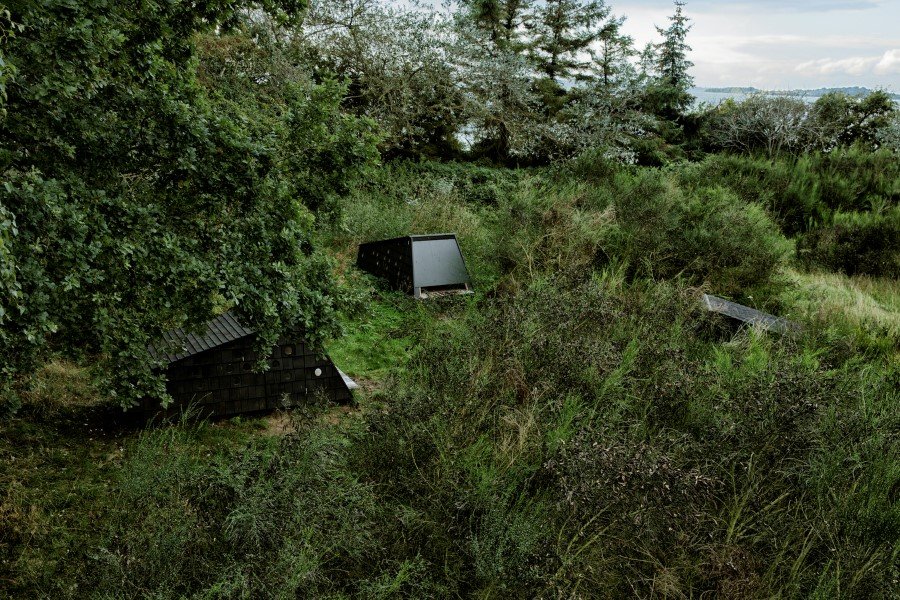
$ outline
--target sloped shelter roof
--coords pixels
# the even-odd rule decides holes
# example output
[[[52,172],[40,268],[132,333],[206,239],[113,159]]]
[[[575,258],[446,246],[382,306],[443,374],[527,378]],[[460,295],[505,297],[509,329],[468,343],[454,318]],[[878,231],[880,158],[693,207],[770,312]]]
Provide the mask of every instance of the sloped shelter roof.
[[[231,312],[227,312],[206,323],[205,330],[199,334],[192,333],[180,328],[164,333],[161,340],[149,346],[152,357],[171,363],[242,338],[254,334],[254,330],[242,326]]]
[[[716,313],[750,324],[759,326],[768,331],[783,333],[797,328],[796,324],[783,318],[779,317],[711,295],[703,294],[703,304],[708,311]]]

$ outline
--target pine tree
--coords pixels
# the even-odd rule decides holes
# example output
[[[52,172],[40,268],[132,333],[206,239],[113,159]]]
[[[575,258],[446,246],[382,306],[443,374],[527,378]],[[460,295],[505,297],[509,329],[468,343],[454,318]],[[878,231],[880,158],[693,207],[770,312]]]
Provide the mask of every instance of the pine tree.
[[[630,60],[636,53],[633,44],[633,38],[621,33],[621,27],[625,20],[624,16],[610,19],[602,29],[591,53],[594,61],[593,69],[600,88],[608,92],[620,87],[626,80],[633,79],[634,68]]]
[[[531,48],[531,56],[537,70],[555,83],[559,83],[561,79],[582,78],[586,76],[590,66],[589,55],[590,48],[601,36],[604,29],[603,25],[610,14],[610,9],[603,0],[546,0],[543,5],[535,10],[533,20],[528,26],[532,29]]]
[[[519,52],[523,49],[521,37],[523,27],[530,13],[534,0],[459,0],[469,17],[480,30],[487,32],[490,40],[497,49]]]
[[[673,118],[682,113],[691,103],[693,99],[688,90],[693,84],[693,78],[688,71],[695,65],[687,59],[687,53],[693,49],[686,44],[686,37],[692,26],[688,17],[684,15],[683,8],[686,3],[682,0],[675,0],[675,12],[669,19],[670,23],[667,28],[655,27],[664,40],[654,46],[655,54],[655,70],[658,77],[658,83],[664,92],[663,115]]]
[[[461,74],[463,95],[467,100],[464,110],[472,125],[469,132],[473,140],[473,153],[505,163],[525,145],[539,115],[536,109],[540,104],[533,89],[533,74],[526,58],[525,23],[531,15],[533,0],[458,0],[458,9],[455,13],[454,24],[455,46],[449,54]]]

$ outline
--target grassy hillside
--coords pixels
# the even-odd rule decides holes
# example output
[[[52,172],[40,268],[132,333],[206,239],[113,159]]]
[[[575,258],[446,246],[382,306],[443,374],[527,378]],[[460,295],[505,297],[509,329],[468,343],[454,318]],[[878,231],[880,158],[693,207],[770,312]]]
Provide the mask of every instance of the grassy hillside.
[[[900,592],[900,298],[895,213],[900,185],[892,168],[868,157],[844,158],[869,176],[842,180],[834,159],[804,159],[798,164],[714,156],[697,164],[659,169],[618,167],[590,157],[554,169],[512,170],[433,163],[389,163],[347,193],[340,218],[319,227],[317,245],[328,250],[337,279],[348,291],[342,335],[327,346],[336,363],[363,384],[355,407],[313,405],[293,413],[208,423],[190,420],[147,427],[129,422],[90,378],[91,359],[54,361],[35,375],[16,415],[0,421],[0,595],[11,597],[181,598],[314,597],[318,598],[569,597],[891,598]],[[363,240],[434,231],[457,231],[477,293],[422,303],[387,291],[352,267],[356,245]],[[700,293],[714,293],[793,319],[802,327],[784,337],[735,326],[700,309]]]

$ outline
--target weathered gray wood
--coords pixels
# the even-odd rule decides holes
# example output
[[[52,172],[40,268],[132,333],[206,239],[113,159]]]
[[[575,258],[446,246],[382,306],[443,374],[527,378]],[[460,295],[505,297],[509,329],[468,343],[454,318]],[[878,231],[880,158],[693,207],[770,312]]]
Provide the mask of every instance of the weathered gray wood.
[[[351,378],[348,375],[338,368],[337,367],[337,372],[349,390],[354,390],[359,388],[359,385]]]
[[[798,325],[786,319],[779,317],[711,295],[703,294],[703,300],[704,306],[708,311],[720,314],[739,321],[761,327],[765,330],[780,333],[785,333],[789,331],[798,329]]]

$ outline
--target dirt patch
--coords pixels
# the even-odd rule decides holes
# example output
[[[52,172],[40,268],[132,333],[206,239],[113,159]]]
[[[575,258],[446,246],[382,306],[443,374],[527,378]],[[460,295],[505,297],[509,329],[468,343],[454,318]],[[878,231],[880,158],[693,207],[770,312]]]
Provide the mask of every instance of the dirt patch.
[[[276,411],[261,418],[263,426],[259,433],[264,435],[275,436],[282,436],[297,432],[297,421],[290,411]],[[320,417],[323,421],[331,425],[338,425],[345,419],[359,412],[359,408],[354,405],[340,405],[328,408]]]
[[[342,420],[358,412],[358,407],[350,405],[343,405],[330,408],[324,415],[325,419],[329,424],[334,425],[340,424]]]
[[[285,411],[277,411],[263,417],[264,426],[261,434],[273,436],[282,436],[294,432],[296,428],[289,413]]]

